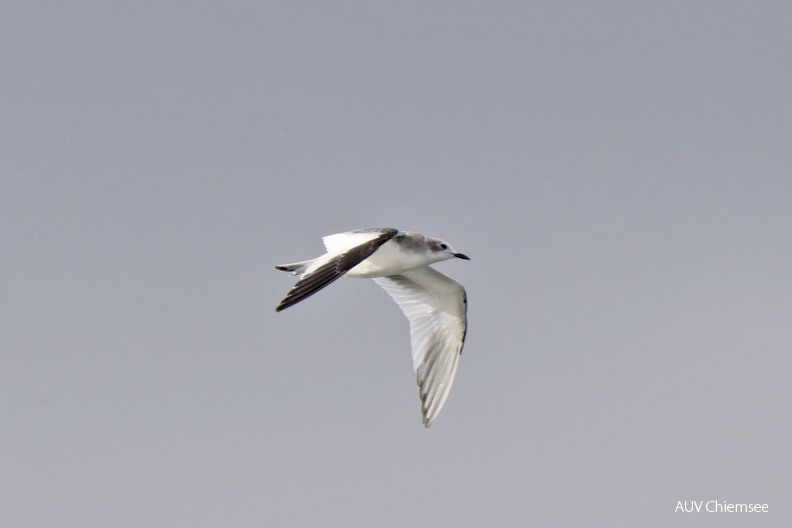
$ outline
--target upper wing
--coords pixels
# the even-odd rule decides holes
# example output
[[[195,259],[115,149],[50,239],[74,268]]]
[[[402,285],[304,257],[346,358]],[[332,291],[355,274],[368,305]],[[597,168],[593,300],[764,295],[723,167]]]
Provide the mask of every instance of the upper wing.
[[[460,284],[430,267],[424,267],[397,275],[373,279],[394,299],[410,322],[413,363],[421,400],[424,426],[429,427],[445,403],[457,372],[459,357],[463,347],[466,333],[466,292]]]
[[[328,238],[348,235],[358,242],[358,245],[350,246],[337,253],[330,251],[325,256],[317,259],[318,266],[314,269],[310,269],[301,277],[276,308],[276,311],[281,311],[301,301],[317,292],[339,278],[348,271],[375,252],[378,248],[397,234],[399,230],[387,228],[389,229],[361,230],[324,237],[325,242]],[[361,231],[361,237],[355,239],[354,234]],[[342,249],[337,244],[336,249]]]
[[[355,247],[387,234],[389,239],[399,232],[397,229],[389,228],[362,228],[346,232],[325,236],[322,238],[324,246],[329,254],[342,254]]]

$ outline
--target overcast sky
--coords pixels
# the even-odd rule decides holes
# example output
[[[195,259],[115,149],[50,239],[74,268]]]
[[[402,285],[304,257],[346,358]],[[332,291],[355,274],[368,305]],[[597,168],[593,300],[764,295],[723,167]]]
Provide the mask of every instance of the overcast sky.
[[[297,2],[49,1],[6,4],[0,21],[0,525],[9,527],[514,526],[789,526],[792,519],[792,173],[792,4],[785,2]],[[423,429],[410,354],[408,323],[392,300],[371,281],[345,279],[278,315],[273,309],[294,281],[272,266],[320,255],[324,235],[367,226],[397,227],[443,238],[472,259],[435,265],[467,287],[470,327],[454,390],[432,428]],[[678,500],[769,504],[768,514],[674,513]]]

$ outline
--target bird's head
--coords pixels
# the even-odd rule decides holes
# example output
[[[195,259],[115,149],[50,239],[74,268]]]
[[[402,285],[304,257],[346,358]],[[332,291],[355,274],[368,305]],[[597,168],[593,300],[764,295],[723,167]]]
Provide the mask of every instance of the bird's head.
[[[437,238],[429,238],[428,241],[430,248],[436,257],[436,262],[453,258],[457,258],[465,260],[471,260],[467,255],[457,252],[446,242]]]

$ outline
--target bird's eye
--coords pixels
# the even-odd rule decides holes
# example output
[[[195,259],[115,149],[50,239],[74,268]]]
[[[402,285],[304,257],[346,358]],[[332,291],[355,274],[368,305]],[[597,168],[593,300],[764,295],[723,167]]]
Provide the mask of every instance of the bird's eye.
[[[446,250],[448,248],[447,244],[443,243],[442,242],[439,246],[441,250]]]

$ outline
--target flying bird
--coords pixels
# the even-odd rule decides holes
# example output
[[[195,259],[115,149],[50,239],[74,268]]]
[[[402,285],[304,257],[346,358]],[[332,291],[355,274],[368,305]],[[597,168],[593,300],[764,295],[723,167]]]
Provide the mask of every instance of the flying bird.
[[[423,425],[428,428],[441,410],[448,396],[455,377],[466,334],[466,293],[462,285],[429,266],[444,260],[455,258],[469,260],[468,256],[457,252],[445,241],[417,233],[389,228],[365,228],[323,237],[326,253],[320,257],[290,264],[277,265],[276,269],[301,276],[276,308],[277,313],[296,304],[319,291],[344,275],[355,278],[371,278],[390,295],[410,322],[412,356],[422,408]]]

